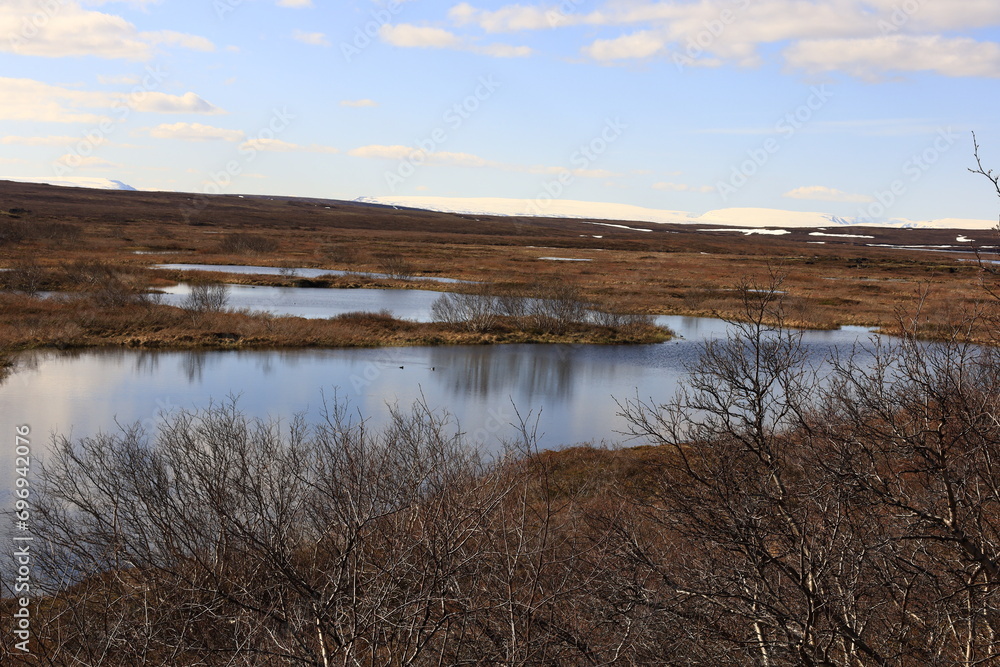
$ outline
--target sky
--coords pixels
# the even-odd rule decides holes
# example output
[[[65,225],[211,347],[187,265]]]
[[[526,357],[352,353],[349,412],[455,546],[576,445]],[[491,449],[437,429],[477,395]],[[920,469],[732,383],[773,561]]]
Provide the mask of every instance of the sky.
[[[607,202],[699,213],[726,208],[758,207],[879,219],[997,218],[1000,201],[988,180],[967,172],[974,165],[972,131],[978,136],[984,166],[1000,169],[1000,3],[995,0],[566,0],[541,3],[366,0],[4,0],[0,6],[0,178],[117,179],[140,189],[233,194],[246,193],[337,198],[404,196],[546,198]]]

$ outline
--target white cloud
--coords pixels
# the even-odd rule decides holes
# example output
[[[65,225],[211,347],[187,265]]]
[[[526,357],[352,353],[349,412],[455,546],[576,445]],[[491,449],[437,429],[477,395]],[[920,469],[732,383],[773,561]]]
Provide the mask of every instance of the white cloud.
[[[533,52],[530,47],[496,43],[485,45],[480,45],[471,40],[462,38],[451,32],[441,28],[400,24],[396,25],[386,24],[380,28],[379,35],[383,41],[394,46],[405,48],[451,49],[471,52],[488,56],[504,58],[530,56]]]
[[[383,41],[395,46],[407,48],[460,48],[463,43],[459,37],[448,31],[440,28],[416,26],[408,24],[395,25],[387,24],[381,27],[379,32]]]
[[[995,25],[1000,21],[1000,4],[992,0],[963,0],[944,3],[940,2],[918,1],[916,11],[906,12],[905,8],[912,4],[896,0],[868,0],[868,4],[877,9],[882,17],[892,25],[894,16],[898,20],[905,17],[907,23],[903,27],[911,25],[917,30],[930,31],[957,30]]]
[[[144,131],[150,137],[162,139],[174,139],[186,141],[222,141],[235,142],[242,141],[245,137],[245,133],[239,130],[232,130],[210,126],[198,123],[189,123],[181,122],[173,124],[162,124],[152,128],[148,128]]]
[[[310,8],[314,6],[312,0],[278,0],[277,5],[281,7],[292,8]]]
[[[146,9],[148,5],[158,4],[164,0],[83,0],[85,5],[100,6],[111,3],[127,4],[142,9]]]
[[[348,155],[356,157],[382,159],[403,159],[412,154],[420,154],[419,149],[415,149],[407,146],[399,145],[369,145],[349,150]]]
[[[320,32],[306,32],[299,30],[295,30],[293,34],[293,39],[308,45],[329,47],[331,43],[325,34]]]
[[[474,52],[483,55],[502,58],[527,57],[532,55],[533,51],[530,47],[524,46],[517,46],[497,43],[479,47],[473,47],[469,49]]]
[[[34,0],[5,0],[0,6],[0,50],[24,55],[47,57],[92,56],[109,59],[144,61],[152,58],[158,46],[172,46],[203,51],[214,51],[214,45],[207,38],[171,31],[140,32],[132,23],[117,15],[84,9],[79,3],[71,0],[59,3],[39,3]]]
[[[806,40],[789,47],[783,52],[788,65],[811,72],[840,71],[864,79],[877,79],[882,73],[928,71],[952,77],[1000,77],[1000,43],[980,42],[970,38],[948,38],[940,36],[894,36],[856,39]]]
[[[866,195],[854,194],[849,193],[836,189],[823,186],[804,186],[792,190],[783,194],[782,197],[793,199],[850,203],[866,203],[875,200],[871,197]]]
[[[455,6],[448,12],[448,16],[455,24],[462,26],[474,23],[489,33],[512,32],[528,30],[543,30],[572,24],[578,21],[577,17],[560,11],[553,7],[511,5],[492,11],[477,9],[464,2]]]
[[[211,104],[192,92],[179,96],[156,92],[147,92],[128,97],[129,104],[137,111],[155,113],[184,113],[207,114],[222,114],[227,113]]]
[[[375,107],[379,106],[377,102],[366,98],[367,99],[351,100],[342,100],[339,105],[345,107],[358,108]]]
[[[131,108],[139,112],[217,114],[225,112],[191,92],[179,96],[156,92],[143,92],[131,94],[84,91],[55,86],[29,79],[0,78],[0,120],[27,120],[44,122],[97,123],[107,119],[106,112],[115,109]]]
[[[24,120],[46,122],[92,123],[100,122],[106,116],[82,109],[105,109],[110,107],[112,100],[108,94],[79,91],[62,88],[27,79],[0,78],[0,98],[3,102],[0,106],[0,120]]]
[[[66,146],[80,141],[80,137],[64,136],[36,136],[32,137],[12,136],[0,137],[0,144],[5,145],[44,146]]]
[[[187,49],[205,52],[211,52],[215,50],[214,44],[206,38],[198,36],[186,34],[168,30],[149,32],[140,33],[140,37],[147,40],[152,44],[157,45],[161,45],[176,46]]]
[[[306,146],[292,143],[277,139],[265,139],[255,138],[247,141],[241,144],[240,148],[265,152],[302,152],[336,154],[340,152],[338,148],[313,144]]]
[[[748,3],[719,0],[672,2],[645,0],[607,0],[588,13],[577,3],[511,4],[494,9],[480,9],[465,1],[453,6],[446,16],[453,26],[464,29],[476,28],[490,34],[545,30],[588,25],[592,31],[629,26],[632,31],[616,35],[596,34],[579,50],[592,60],[605,63],[654,58],[681,58],[685,66],[759,66],[769,45],[777,46],[788,67],[809,72],[840,71],[854,77],[871,80],[889,73],[930,72],[952,77],[1000,77],[1000,44],[956,36],[952,32],[1000,26],[1000,4],[994,0],[902,3],[898,0],[756,0]],[[436,39],[459,48],[469,42],[469,37],[434,28]]]
[[[607,61],[629,59],[642,59],[650,57],[661,51],[666,46],[666,41],[662,36],[650,31],[641,31],[631,34],[612,39],[599,39],[583,49],[585,54],[598,61]]]
[[[98,75],[98,82],[105,85],[135,85],[141,83],[141,77],[134,75],[124,75],[114,76]]]

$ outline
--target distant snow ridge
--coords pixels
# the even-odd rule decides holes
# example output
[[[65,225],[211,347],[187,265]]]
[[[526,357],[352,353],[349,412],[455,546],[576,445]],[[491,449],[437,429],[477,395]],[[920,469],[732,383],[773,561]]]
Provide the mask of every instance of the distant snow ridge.
[[[848,218],[817,212],[803,212],[761,208],[733,208],[714,210],[700,215],[682,211],[654,209],[624,204],[559,200],[544,201],[496,198],[456,198],[417,196],[393,196],[389,197],[361,197],[356,202],[474,215],[574,218],[667,224],[719,225],[726,227],[746,227],[758,229],[768,227],[793,228],[839,227],[857,225],[899,228],[952,229],[989,229],[997,226],[996,220],[957,219],[953,218],[923,221],[915,221],[902,218],[890,218],[875,223],[857,218]]]
[[[15,182],[36,183],[65,187],[80,187],[96,189],[113,190],[136,191],[135,188],[121,181],[108,178],[98,177],[68,177],[24,177],[7,179]]]

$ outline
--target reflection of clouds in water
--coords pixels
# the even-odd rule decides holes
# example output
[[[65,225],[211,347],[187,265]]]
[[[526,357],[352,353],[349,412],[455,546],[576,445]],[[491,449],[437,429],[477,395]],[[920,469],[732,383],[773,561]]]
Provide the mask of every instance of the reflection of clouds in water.
[[[0,386],[0,404],[7,419],[31,422],[37,433],[69,432],[79,437],[114,428],[114,421],[147,423],[161,410],[177,406],[188,409],[205,407],[209,399],[222,400],[228,395],[240,395],[240,407],[253,416],[287,417],[310,408],[309,420],[318,420],[323,390],[331,397],[335,388],[376,425],[386,423],[386,402],[406,407],[423,393],[431,407],[450,410],[470,435],[487,443],[513,433],[506,425],[513,420],[512,401],[522,412],[542,410],[543,447],[589,440],[617,440],[622,424],[612,398],[625,399],[636,394],[662,402],[670,398],[686,366],[697,361],[700,345],[691,326],[680,327],[688,338],[659,345],[634,346],[532,345],[322,350],[164,352],[123,349],[59,352],[50,351],[19,355],[20,369]],[[868,343],[865,329],[836,332],[807,332],[803,338],[813,359],[856,342]],[[720,329],[717,322],[691,319],[699,337]]]
[[[678,337],[688,341],[704,341],[714,338],[725,337],[728,327],[724,321],[714,318],[702,318],[682,316],[657,316],[656,321],[657,325],[669,327]]]
[[[182,264],[162,264],[152,267],[157,269],[180,270],[191,270],[214,271],[250,275],[280,275],[285,272],[291,277],[316,278],[327,276],[356,276],[360,278],[381,279],[389,279],[393,277],[386,274],[300,267],[292,268],[245,265]],[[473,281],[466,281],[444,277],[412,276],[411,280],[451,283],[470,283]]]
[[[276,315],[288,315],[313,319],[333,317],[347,312],[388,310],[398,318],[424,322],[431,321],[431,305],[441,294],[427,290],[309,288],[230,285],[228,308],[236,310],[264,311]],[[181,307],[190,291],[190,285],[183,283],[164,289],[163,303]]]

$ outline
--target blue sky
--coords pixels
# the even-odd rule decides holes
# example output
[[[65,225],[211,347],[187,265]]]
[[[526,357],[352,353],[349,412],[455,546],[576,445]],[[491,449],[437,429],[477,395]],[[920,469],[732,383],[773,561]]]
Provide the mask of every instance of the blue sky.
[[[544,192],[568,199],[618,203],[699,213],[733,206],[918,219],[995,218],[999,203],[988,182],[965,171],[973,165],[971,131],[977,132],[986,164],[1000,168],[1000,4],[994,0],[711,0],[672,2],[621,0],[511,4],[502,2],[241,0],[6,0],[0,8],[0,177],[116,178],[141,189],[343,197],[399,195],[534,198]]]

